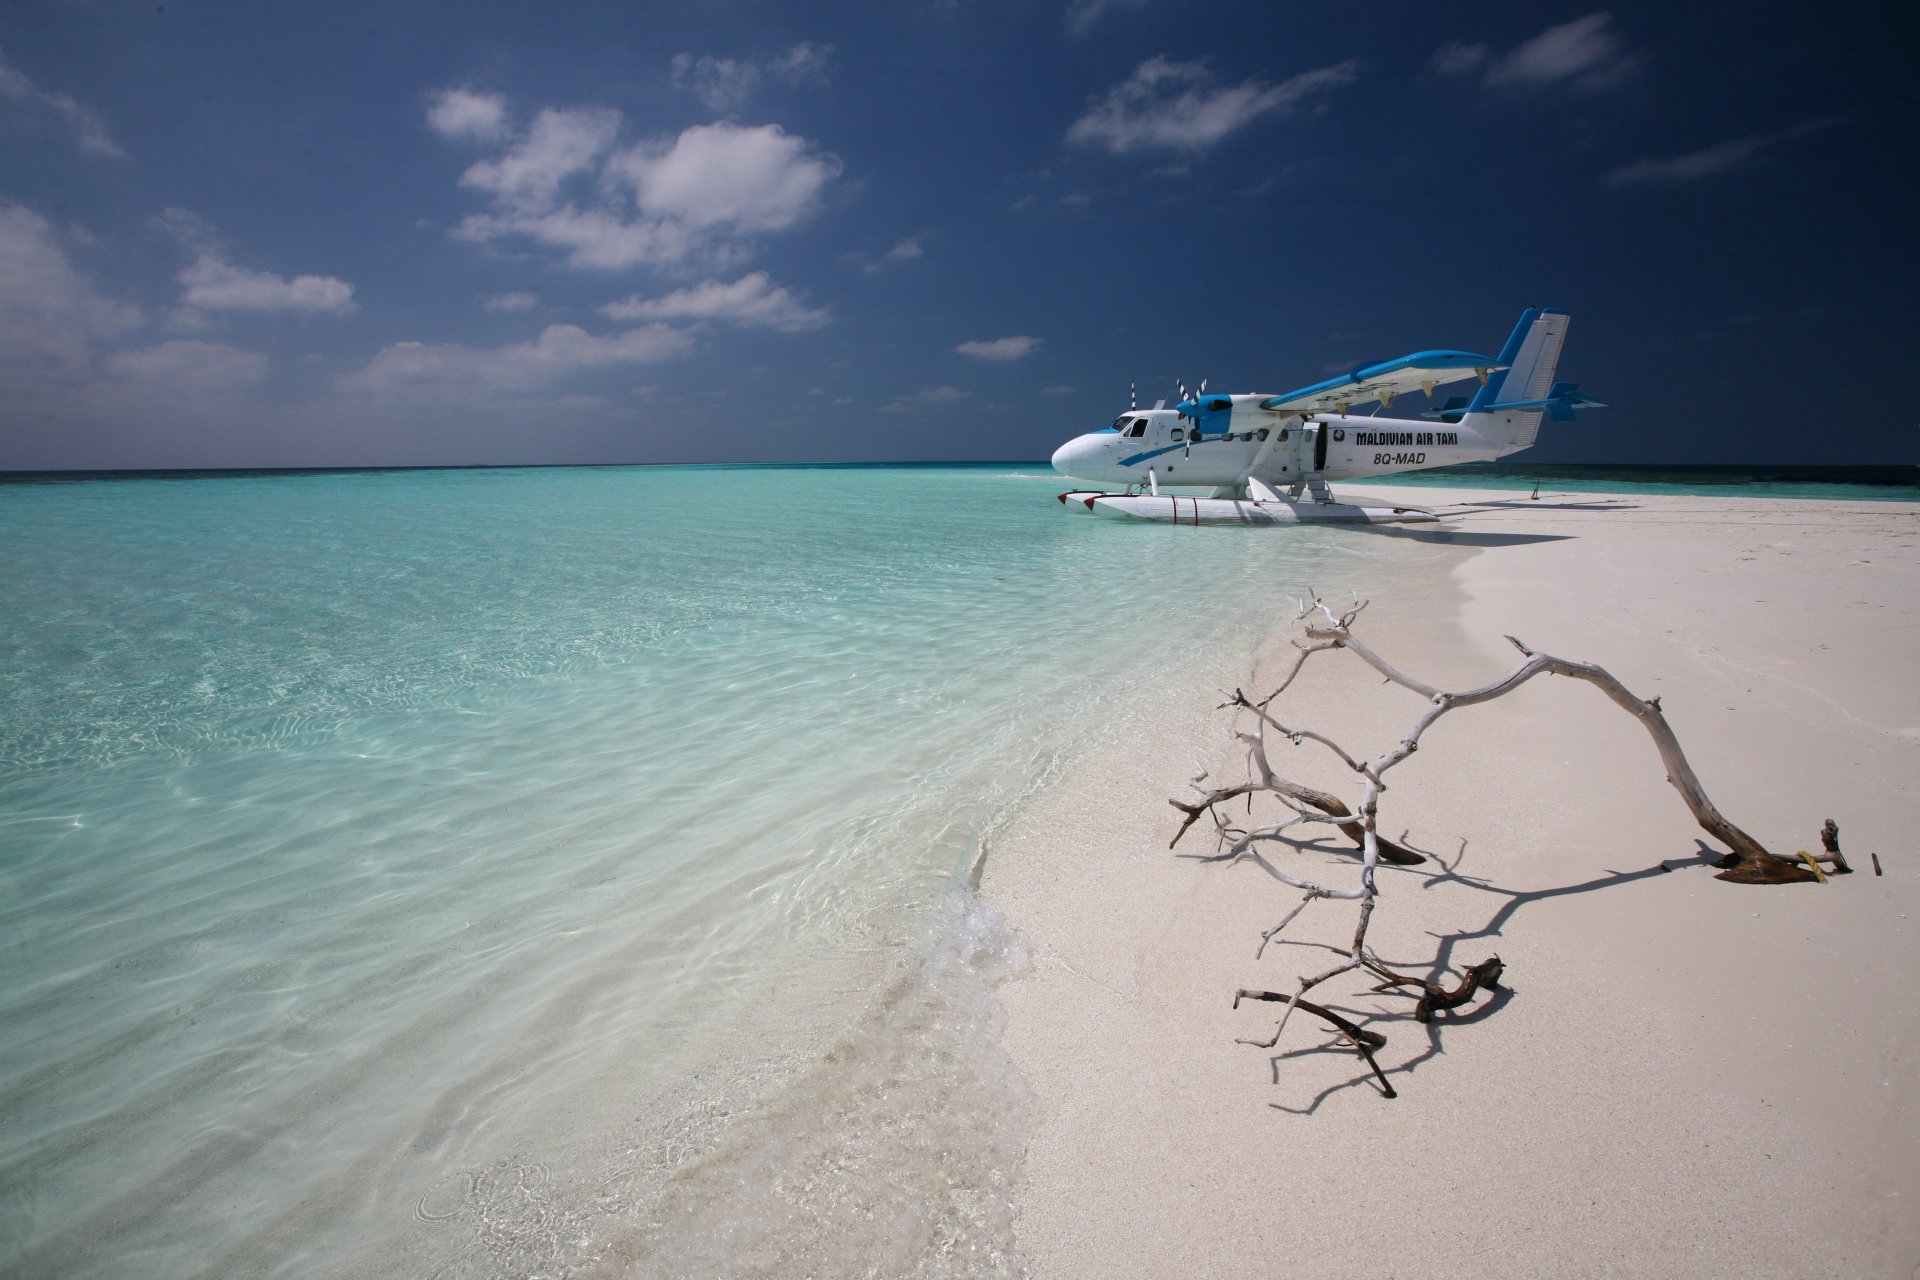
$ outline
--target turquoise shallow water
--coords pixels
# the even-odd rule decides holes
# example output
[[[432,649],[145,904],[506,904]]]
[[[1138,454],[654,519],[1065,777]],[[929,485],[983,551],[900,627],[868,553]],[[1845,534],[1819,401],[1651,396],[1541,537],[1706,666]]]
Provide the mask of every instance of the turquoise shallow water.
[[[993,985],[1022,966],[1021,943],[966,888],[969,871],[1047,779],[1090,752],[1151,749],[1158,731],[1239,678],[1260,635],[1301,583],[1351,583],[1427,549],[1373,533],[1297,529],[1286,538],[1117,524],[1063,515],[1041,469],[719,467],[347,473],[0,484],[6,623],[0,639],[0,1171],[0,1269],[47,1275],[565,1274],[604,1265],[626,1274],[781,1274],[809,1235],[888,1274],[1015,1274],[1004,1195],[1019,1155],[1020,1086],[992,1046]]]

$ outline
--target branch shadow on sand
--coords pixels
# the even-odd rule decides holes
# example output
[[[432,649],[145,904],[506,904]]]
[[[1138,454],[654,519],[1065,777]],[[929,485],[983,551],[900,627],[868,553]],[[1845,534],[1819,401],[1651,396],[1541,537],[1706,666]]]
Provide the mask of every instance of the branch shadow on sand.
[[[1591,879],[1535,890],[1509,890],[1462,871],[1469,843],[1463,838],[1451,862],[1435,851],[1411,844],[1403,833],[1398,844],[1425,855],[1439,871],[1381,866],[1380,871],[1416,878],[1421,892],[1447,884],[1505,899],[1480,925],[1443,934],[1428,933],[1439,944],[1431,959],[1402,961],[1376,956],[1388,969],[1437,982],[1455,970],[1454,953],[1460,944],[1503,936],[1504,928],[1523,907],[1546,900],[1615,888],[1689,867],[1712,867],[1721,853],[1696,840],[1692,856],[1668,857],[1649,867],[1628,871],[1609,870]],[[1444,1033],[1449,1028],[1475,1025],[1508,1005],[1516,994],[1505,978],[1489,997],[1460,1009],[1436,1011],[1429,1022],[1420,1025],[1409,1010],[1400,1013],[1326,1002],[1326,1007],[1371,1030],[1376,1022],[1405,1028],[1422,1027],[1428,1043],[1405,1061],[1380,1066],[1386,1077],[1412,1076],[1421,1064],[1444,1054]],[[1295,1115],[1313,1115],[1327,1098],[1358,1085],[1379,1090],[1371,1070],[1363,1070],[1346,1080],[1327,1085],[1301,1107],[1270,1101],[1269,1108]],[[1269,1055],[1274,1085],[1280,1085],[1282,1065],[1292,1059],[1332,1052],[1358,1056],[1338,1036],[1328,1042]],[[1300,852],[1353,853],[1319,840],[1291,842]],[[1277,946],[1347,953],[1328,944],[1302,940],[1275,939]],[[1393,989],[1372,994],[1418,1000],[1419,991]]]

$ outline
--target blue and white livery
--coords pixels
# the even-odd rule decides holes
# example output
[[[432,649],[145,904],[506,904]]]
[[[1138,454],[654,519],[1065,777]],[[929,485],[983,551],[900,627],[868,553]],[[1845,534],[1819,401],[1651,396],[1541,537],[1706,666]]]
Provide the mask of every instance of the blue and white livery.
[[[1337,502],[1327,482],[1501,458],[1533,445],[1543,416],[1571,421],[1574,409],[1605,407],[1555,377],[1570,318],[1566,312],[1537,306],[1526,311],[1497,358],[1452,350],[1430,350],[1356,368],[1349,374],[1281,395],[1184,393],[1178,406],[1124,412],[1111,426],[1067,441],[1051,457],[1055,471],[1084,482],[1123,486],[1119,491],[1080,490],[1059,495],[1066,507],[1103,516],[1188,523],[1423,522],[1435,517],[1409,508],[1368,508]],[[1399,398],[1420,390],[1430,402],[1438,386],[1475,379],[1481,384],[1471,399],[1455,398],[1414,418],[1384,417]],[[1206,488],[1207,496],[1163,493],[1163,488]],[[1372,414],[1356,417],[1354,407],[1375,404]]]

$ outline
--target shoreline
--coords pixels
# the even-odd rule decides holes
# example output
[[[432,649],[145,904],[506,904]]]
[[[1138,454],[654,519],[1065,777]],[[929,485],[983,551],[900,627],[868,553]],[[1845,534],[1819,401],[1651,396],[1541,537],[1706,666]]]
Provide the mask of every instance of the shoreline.
[[[1442,582],[1377,596],[1355,631],[1402,668],[1448,688],[1483,683],[1518,663],[1503,634],[1564,657],[1600,662],[1640,697],[1658,696],[1708,793],[1729,818],[1789,857],[1832,815],[1857,873],[1826,886],[1743,887],[1711,880],[1694,826],[1639,725],[1583,684],[1538,679],[1513,696],[1448,717],[1392,779],[1380,826],[1449,866],[1384,870],[1371,945],[1401,971],[1431,972],[1438,945],[1452,973],[1496,950],[1509,965],[1507,991],[1422,1027],[1362,984],[1329,983],[1324,998],[1389,1036],[1380,1058],[1402,1096],[1383,1100],[1358,1060],[1297,1019],[1271,1054],[1233,1041],[1272,1033],[1271,1006],[1229,1009],[1236,986],[1286,989],[1296,973],[1325,969],[1352,925],[1337,903],[1317,903],[1257,962],[1259,939],[1299,898],[1249,866],[1196,865],[1165,852],[1179,816],[1163,806],[1197,770],[1165,759],[1100,780],[1121,795],[1159,783],[1151,831],[1037,829],[989,866],[984,890],[1032,944],[1033,974],[1004,987],[1005,1046],[1032,1086],[1038,1116],[1016,1198],[1019,1246],[1037,1276],[1220,1274],[1718,1274],[1907,1276],[1920,1256],[1920,1227],[1907,1204],[1920,1177],[1920,1111],[1908,1094],[1916,1039],[1905,979],[1919,959],[1920,869],[1902,856],[1920,810],[1909,781],[1920,763],[1920,511],[1892,504],[1782,499],[1486,492],[1368,486],[1368,494],[1445,510],[1471,506],[1443,539],[1461,550]],[[1419,699],[1379,684],[1350,654],[1319,656],[1286,699],[1296,718],[1374,755],[1410,725]],[[1351,859],[1333,851],[1292,854],[1309,875],[1350,876]],[[1347,783],[1277,751],[1276,768],[1344,795]],[[1291,655],[1279,626],[1258,663],[1262,692]],[[1196,751],[1231,757],[1223,712]],[[1314,583],[1333,601],[1345,584]]]

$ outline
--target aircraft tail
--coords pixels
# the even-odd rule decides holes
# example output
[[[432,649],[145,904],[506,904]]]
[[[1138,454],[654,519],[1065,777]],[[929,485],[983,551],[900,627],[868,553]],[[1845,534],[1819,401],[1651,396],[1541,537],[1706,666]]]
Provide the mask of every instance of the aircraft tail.
[[[1537,307],[1525,311],[1498,358],[1506,368],[1492,372],[1464,411],[1462,423],[1506,453],[1526,448],[1534,444],[1543,414],[1551,411],[1557,420],[1563,416],[1556,410],[1560,400],[1575,401],[1574,387],[1553,382],[1570,318],[1567,312]]]

